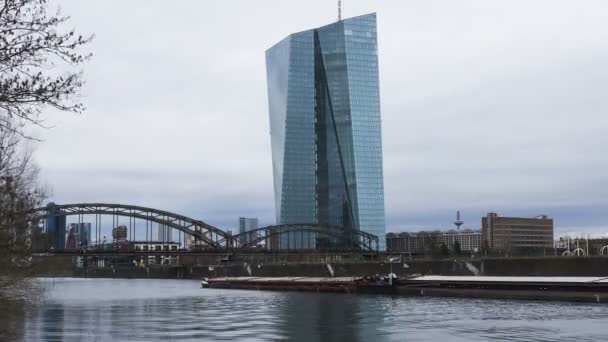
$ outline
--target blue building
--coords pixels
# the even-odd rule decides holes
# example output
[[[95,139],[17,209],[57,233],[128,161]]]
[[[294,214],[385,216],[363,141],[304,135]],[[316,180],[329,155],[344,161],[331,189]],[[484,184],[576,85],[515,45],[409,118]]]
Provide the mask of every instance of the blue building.
[[[58,215],[50,214],[47,218],[47,230],[49,245],[49,247],[56,251],[64,251],[66,244],[66,215]]]
[[[332,225],[364,231],[378,236],[381,251],[385,249],[385,223],[378,63],[376,13],[347,19],[319,28],[293,34],[282,40],[266,52],[268,90],[275,198],[276,220],[278,224],[301,224],[308,223]],[[283,248],[315,248],[318,241],[314,235],[295,234],[280,241]]]
[[[92,224],[88,222],[83,223],[83,222],[77,224],[77,229],[79,241],[79,248],[85,248],[90,246],[91,244],[91,226]]]
[[[249,231],[255,230],[258,229],[258,218],[253,218],[239,217],[239,234],[243,234]],[[251,242],[251,238],[255,238],[258,236],[252,236],[244,235],[240,237],[240,243],[243,244],[249,243]]]

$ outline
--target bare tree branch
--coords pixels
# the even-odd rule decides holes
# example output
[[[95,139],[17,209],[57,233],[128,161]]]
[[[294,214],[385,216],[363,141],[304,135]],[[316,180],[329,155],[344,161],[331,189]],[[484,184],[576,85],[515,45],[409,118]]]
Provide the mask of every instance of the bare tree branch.
[[[24,140],[7,122],[4,127],[0,127],[0,297],[8,296],[14,298],[18,298],[24,294],[21,290],[30,283],[27,277],[31,267],[31,255],[33,248],[34,238],[38,232],[32,225],[27,214],[31,209],[40,206],[45,197],[45,193],[37,182],[39,169],[32,162],[32,152],[24,146]]]
[[[27,123],[43,127],[41,115],[44,109],[53,108],[62,111],[81,113],[86,108],[76,99],[83,84],[81,72],[77,69],[90,58],[92,54],[80,52],[81,48],[92,40],[93,36],[78,35],[74,30],[61,30],[70,18],[57,11],[54,15],[48,15],[48,0],[4,0],[0,6],[0,127],[8,128],[7,121],[11,124],[10,129],[16,130],[24,137],[23,128]]]

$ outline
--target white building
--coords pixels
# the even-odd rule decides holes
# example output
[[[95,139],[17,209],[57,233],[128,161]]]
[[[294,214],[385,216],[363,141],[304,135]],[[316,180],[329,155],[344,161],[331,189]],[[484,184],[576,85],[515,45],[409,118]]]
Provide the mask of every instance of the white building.
[[[174,242],[152,241],[132,241],[131,245],[134,251],[139,252],[177,252],[180,248],[179,243]],[[156,254],[154,255],[147,255],[147,264],[155,264],[172,265],[177,264],[177,256],[169,255]],[[143,264],[146,257],[142,255],[140,262]]]
[[[172,228],[165,225],[159,224],[157,230],[157,237],[158,241],[163,242],[172,242]]]
[[[399,233],[389,233],[386,238],[387,250],[394,253],[401,253],[422,254],[431,252],[438,249],[441,245],[445,245],[451,252],[457,240],[460,244],[460,248],[463,253],[476,253],[480,251],[482,242],[481,235],[481,231],[477,230],[464,229],[458,231],[454,230],[444,231],[422,231],[414,233],[405,232]]]

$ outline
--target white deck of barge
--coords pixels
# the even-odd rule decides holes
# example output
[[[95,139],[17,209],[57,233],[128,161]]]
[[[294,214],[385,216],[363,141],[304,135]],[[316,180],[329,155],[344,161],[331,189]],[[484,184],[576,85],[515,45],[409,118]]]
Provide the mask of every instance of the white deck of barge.
[[[429,275],[427,276],[422,276],[406,279],[409,281],[432,282],[499,282],[506,283],[510,282],[525,283],[576,283],[580,284],[587,283],[608,283],[608,277],[576,277],[544,276],[443,276]]]
[[[448,276],[428,275],[404,279],[410,282],[465,282],[476,283],[485,282],[490,283],[494,282],[507,283],[562,283],[575,284],[596,283],[608,284],[608,277],[564,277],[556,276],[554,277],[540,276]],[[286,283],[350,283],[362,277],[220,277],[209,279],[209,282],[231,282],[264,283],[279,282]]]
[[[221,277],[219,278],[213,278],[209,279],[209,282],[237,282],[258,283],[281,282],[304,283],[345,283],[352,282],[356,279],[358,279],[361,277]]]

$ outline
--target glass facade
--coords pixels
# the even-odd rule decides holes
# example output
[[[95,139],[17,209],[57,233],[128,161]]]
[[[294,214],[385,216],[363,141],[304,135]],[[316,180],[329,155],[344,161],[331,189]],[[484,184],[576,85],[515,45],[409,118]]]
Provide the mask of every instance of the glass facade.
[[[385,250],[384,200],[378,70],[376,14],[370,14],[344,20],[319,28],[290,35],[266,52],[270,122],[273,164],[276,218],[278,224],[326,224],[361,230],[378,236],[380,249]],[[292,248],[312,248],[319,242],[315,236],[300,234],[283,238],[282,245],[286,244]]]
[[[243,234],[247,232],[248,231],[250,231],[258,229],[258,218],[252,218],[240,217],[239,220],[239,234]],[[244,244],[246,243],[250,243],[251,238],[252,238],[251,234],[247,234],[249,235],[244,235],[240,237],[240,243]]]
[[[65,249],[66,241],[66,216],[62,215],[58,215],[50,214],[47,218],[47,231],[49,244],[49,248],[51,248],[56,251],[62,251]]]

